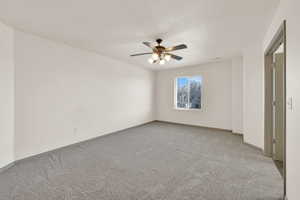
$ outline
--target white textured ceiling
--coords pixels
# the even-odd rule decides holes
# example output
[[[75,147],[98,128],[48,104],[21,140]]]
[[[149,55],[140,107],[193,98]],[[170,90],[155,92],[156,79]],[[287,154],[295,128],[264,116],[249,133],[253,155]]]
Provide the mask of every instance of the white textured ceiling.
[[[153,69],[178,67],[198,64],[212,61],[217,57],[226,58],[239,55],[244,47],[250,43],[262,37],[270,18],[280,0],[155,0],[28,0],[0,0],[0,20],[17,28],[81,48],[98,52],[98,53],[134,64]],[[157,37],[165,40],[163,45],[168,46],[183,43],[188,44],[188,49],[175,52],[185,58],[180,61],[173,60],[164,66],[147,64],[147,60],[149,56],[129,57],[131,53],[148,52],[148,48],[140,43],[144,41],[154,41]]]

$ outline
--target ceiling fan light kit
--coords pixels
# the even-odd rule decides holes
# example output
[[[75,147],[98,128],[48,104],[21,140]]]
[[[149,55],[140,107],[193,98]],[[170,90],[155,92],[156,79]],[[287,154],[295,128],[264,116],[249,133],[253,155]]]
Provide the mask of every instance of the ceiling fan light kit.
[[[183,44],[167,48],[161,45],[162,41],[162,39],[158,39],[156,40],[157,44],[158,45],[154,46],[149,42],[143,42],[143,44],[152,49],[152,52],[146,53],[141,53],[130,55],[132,56],[151,55],[151,56],[148,60],[148,62],[152,64],[157,63],[161,65],[163,65],[167,62],[171,60],[171,58],[179,61],[180,59],[181,61],[182,57],[172,54],[170,52],[187,48],[187,45]]]

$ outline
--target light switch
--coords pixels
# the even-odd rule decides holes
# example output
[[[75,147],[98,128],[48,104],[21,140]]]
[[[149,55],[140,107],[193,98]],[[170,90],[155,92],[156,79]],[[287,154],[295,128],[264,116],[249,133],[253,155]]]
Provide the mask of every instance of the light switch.
[[[287,108],[288,110],[292,110],[293,108],[293,102],[292,97],[288,97],[287,102]]]

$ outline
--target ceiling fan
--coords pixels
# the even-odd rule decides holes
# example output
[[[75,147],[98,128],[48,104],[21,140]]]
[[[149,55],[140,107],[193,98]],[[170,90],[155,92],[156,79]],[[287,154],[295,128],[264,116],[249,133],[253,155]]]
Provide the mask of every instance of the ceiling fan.
[[[166,63],[166,61],[170,61],[171,57],[172,58],[179,61],[180,59],[181,61],[182,57],[175,55],[171,53],[170,52],[187,48],[187,45],[183,44],[167,48],[161,45],[161,44],[163,40],[161,39],[157,39],[156,41],[157,45],[153,45],[149,42],[143,42],[143,44],[152,49],[152,52],[146,53],[141,53],[130,55],[131,56],[135,56],[148,55],[152,54],[152,57],[148,59],[149,63],[153,64],[154,63],[158,63],[162,65]]]

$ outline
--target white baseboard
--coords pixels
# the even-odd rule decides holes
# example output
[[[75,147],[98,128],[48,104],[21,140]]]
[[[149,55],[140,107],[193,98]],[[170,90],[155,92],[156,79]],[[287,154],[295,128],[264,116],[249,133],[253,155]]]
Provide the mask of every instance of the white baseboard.
[[[1,168],[0,169],[0,173],[1,173],[15,165],[15,161],[12,162]]]
[[[64,146],[60,147],[47,151],[43,152],[33,155],[29,156],[19,159],[15,160],[12,162],[1,168],[0,169],[0,173],[4,172],[5,171],[16,164],[17,163],[21,161],[29,159],[33,157],[37,157],[50,152],[57,151],[57,150],[72,146],[78,145],[78,144],[86,142],[92,140],[102,137],[109,136],[107,135],[113,134],[118,132],[127,130],[128,129],[134,128],[145,125],[149,123],[151,123],[155,121],[156,120],[152,120],[136,125],[132,126],[116,131],[111,132],[100,136],[96,136],[96,137],[85,140],[83,140],[79,142],[74,143]]]

